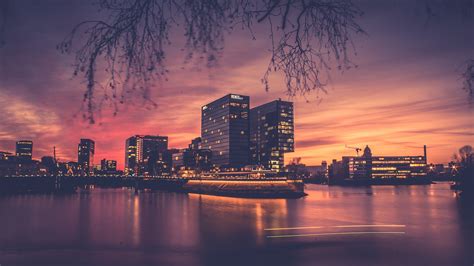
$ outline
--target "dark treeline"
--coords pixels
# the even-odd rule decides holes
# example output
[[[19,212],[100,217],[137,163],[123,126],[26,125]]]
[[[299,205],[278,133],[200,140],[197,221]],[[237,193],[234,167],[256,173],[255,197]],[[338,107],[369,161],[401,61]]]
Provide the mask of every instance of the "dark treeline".
[[[467,145],[459,149],[459,154],[455,154],[454,158],[458,161],[459,165],[458,171],[455,177],[455,183],[453,186],[454,189],[460,192],[461,195],[472,197],[474,193],[474,164],[473,166],[474,160],[474,155],[472,147]]]

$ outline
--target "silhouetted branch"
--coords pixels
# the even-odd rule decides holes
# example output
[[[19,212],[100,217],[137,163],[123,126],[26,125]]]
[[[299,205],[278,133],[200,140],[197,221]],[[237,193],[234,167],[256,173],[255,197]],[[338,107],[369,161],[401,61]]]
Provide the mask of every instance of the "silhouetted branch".
[[[4,0],[0,2],[0,47],[4,45],[5,43],[5,34],[7,21],[7,17],[9,6],[9,2],[8,0]]]
[[[464,90],[468,93],[470,100],[474,100],[474,59],[470,59],[472,60],[467,61],[463,68],[462,78],[463,80],[463,90]]]
[[[271,42],[271,59],[262,79],[266,89],[269,89],[269,76],[272,72],[281,71],[284,75],[289,95],[303,94],[316,90],[326,91],[327,73],[333,60],[337,63],[339,70],[348,69],[353,66],[349,58],[348,50],[352,48],[351,38],[353,33],[364,33],[355,20],[362,14],[350,0],[262,0],[202,0],[100,0],[99,7],[109,14],[109,19],[102,21],[86,21],[78,24],[58,47],[63,52],[68,53],[74,51],[76,55],[74,73],[82,75],[87,81],[87,87],[84,96],[86,111],[85,118],[94,124],[94,113],[99,110],[104,100],[111,102],[117,113],[118,105],[127,101],[133,92],[139,92],[145,102],[155,105],[149,97],[149,90],[153,80],[165,78],[168,71],[165,65],[165,45],[170,44],[169,33],[171,26],[184,28],[186,43],[185,62],[204,60],[209,68],[214,66],[224,46],[224,33],[231,33],[236,25],[249,30],[254,38],[254,22],[259,23],[268,22]],[[102,100],[97,101],[96,86],[105,74],[107,81]],[[278,26],[274,27],[272,20],[279,20]],[[80,47],[72,49],[73,43]]]

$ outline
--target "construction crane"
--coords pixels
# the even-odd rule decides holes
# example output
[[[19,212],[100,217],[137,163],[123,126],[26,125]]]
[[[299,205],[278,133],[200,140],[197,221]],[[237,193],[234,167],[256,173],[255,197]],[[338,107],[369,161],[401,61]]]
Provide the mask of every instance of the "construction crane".
[[[362,149],[357,147],[353,147],[345,145],[346,148],[350,149],[354,149],[356,151],[357,155],[358,156],[359,156],[359,152],[363,150]]]

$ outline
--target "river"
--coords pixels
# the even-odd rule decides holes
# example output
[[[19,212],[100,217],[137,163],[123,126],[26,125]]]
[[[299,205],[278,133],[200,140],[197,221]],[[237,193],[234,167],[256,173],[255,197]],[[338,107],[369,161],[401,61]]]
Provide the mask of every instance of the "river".
[[[474,265],[472,203],[463,203],[449,188],[449,183],[421,186],[331,187],[320,185],[306,185],[308,196],[298,199],[247,199],[157,191],[141,191],[137,193],[131,189],[107,189],[93,188],[66,195],[51,195],[31,194],[0,196],[0,265],[190,265],[416,265]]]

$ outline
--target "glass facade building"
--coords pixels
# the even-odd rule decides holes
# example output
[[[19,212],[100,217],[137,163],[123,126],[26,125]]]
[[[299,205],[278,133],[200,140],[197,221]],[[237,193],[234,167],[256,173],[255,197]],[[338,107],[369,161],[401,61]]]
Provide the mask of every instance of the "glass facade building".
[[[168,136],[136,135],[135,135],[126,140],[125,155],[125,173],[129,175],[154,175],[161,174],[163,166],[167,163],[165,163],[166,152],[168,148]]]
[[[81,139],[79,144],[78,145],[78,164],[84,172],[84,173],[88,173],[88,174],[93,172],[94,157],[95,149],[95,143],[93,140],[89,139]]]
[[[21,160],[31,160],[32,158],[33,142],[29,140],[21,140],[16,142],[16,157]]]
[[[293,108],[293,103],[288,101],[276,100],[251,109],[250,114],[250,146],[251,164],[258,165],[270,170],[281,171],[284,166],[284,153],[290,152],[294,152],[294,131]]]
[[[202,107],[201,134],[202,139],[201,146],[202,149],[208,149],[212,151],[212,163],[217,166],[225,168],[237,168],[245,166],[249,163],[249,97],[235,94],[229,94]]]

